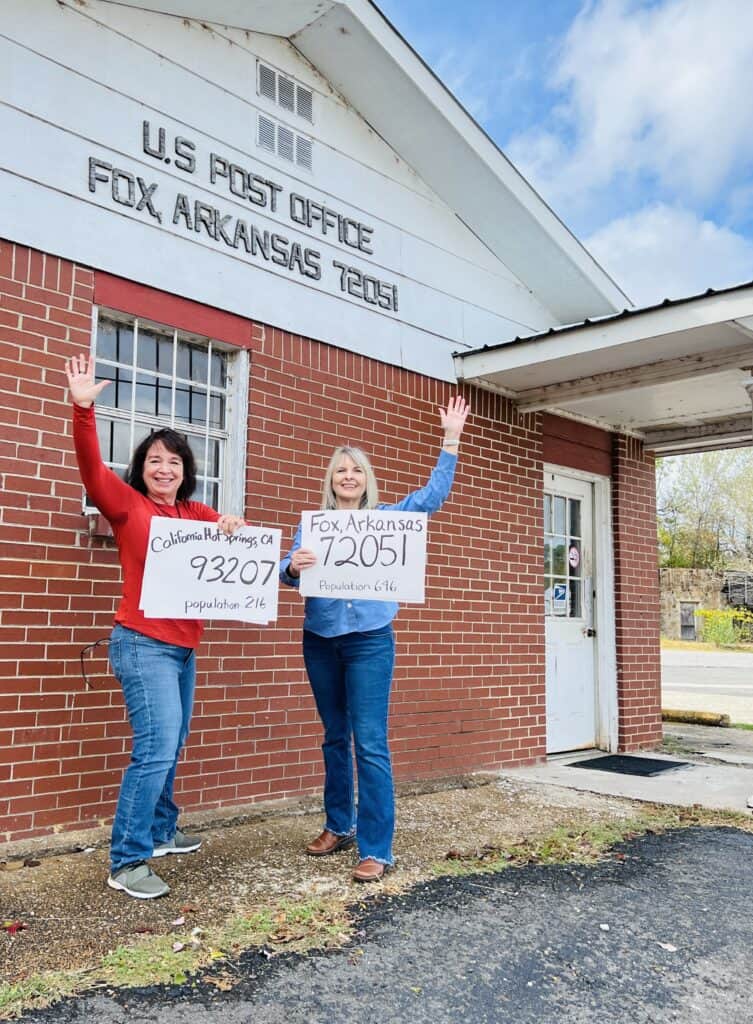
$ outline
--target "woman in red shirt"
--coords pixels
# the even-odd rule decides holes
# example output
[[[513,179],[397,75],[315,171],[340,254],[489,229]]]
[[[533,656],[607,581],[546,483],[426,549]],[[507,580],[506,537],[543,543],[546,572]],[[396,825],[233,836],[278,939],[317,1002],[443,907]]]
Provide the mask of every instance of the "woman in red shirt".
[[[109,381],[95,382],[93,357],[79,356],[66,361],[66,372],[73,405],[73,437],[80,474],[89,497],[112,526],[123,574],[122,594],[110,640],[109,656],[112,669],[122,688],[133,735],[132,757],[123,777],[112,830],[109,886],[143,900],[168,894],[169,886],[145,864],[148,858],[196,851],[201,840],[177,829],[178,809],[173,800],[173,785],[178,758],[188,735],[195,685],[195,651],[203,629],[202,621],[146,618],[139,606],[151,519],[155,516],[212,522],[229,535],[245,522],[238,516],[220,516],[213,508],[189,499],[197,481],[193,454],[184,436],[171,429],[158,430],[143,440],[135,450],[124,482],[102,462],[96,428],[93,403]]]

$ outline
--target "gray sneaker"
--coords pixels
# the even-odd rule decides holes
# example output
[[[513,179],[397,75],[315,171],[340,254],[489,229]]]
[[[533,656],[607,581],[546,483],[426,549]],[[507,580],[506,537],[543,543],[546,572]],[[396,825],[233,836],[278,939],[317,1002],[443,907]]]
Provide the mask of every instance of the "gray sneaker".
[[[155,874],[147,864],[143,862],[126,866],[107,878],[107,885],[114,889],[123,891],[133,897],[140,899],[152,899],[166,895],[170,892],[170,888],[159,876]]]
[[[154,848],[152,857],[161,857],[170,854],[183,854],[195,852],[200,848],[202,841],[199,837],[185,834],[180,829],[176,829],[175,835],[170,840],[160,844]]]

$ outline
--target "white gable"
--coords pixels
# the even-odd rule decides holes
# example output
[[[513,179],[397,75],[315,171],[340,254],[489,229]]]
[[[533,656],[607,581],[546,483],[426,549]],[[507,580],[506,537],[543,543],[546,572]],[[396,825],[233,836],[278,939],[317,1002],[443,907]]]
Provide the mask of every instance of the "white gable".
[[[447,201],[468,158],[438,159],[428,144],[445,122],[415,123],[414,138],[395,148],[363,115],[365,106],[382,103],[369,73],[363,73],[357,109],[321,72],[321,64],[336,60],[332,53],[312,63],[299,52],[303,42],[313,52],[329,30],[321,15],[354,18],[351,9],[332,3],[215,4],[238,19],[251,7],[256,26],[298,35],[294,41],[241,28],[222,28],[191,19],[205,4],[176,2],[166,14],[92,0],[84,4],[31,0],[4,11],[4,38],[0,42],[0,123],[8,155],[0,176],[2,233],[14,240],[214,306],[436,376],[453,378],[451,353],[559,322],[561,315],[512,268],[478,231],[470,231]],[[494,196],[478,180],[466,206],[492,209],[490,233],[521,234],[527,213],[518,201],[493,207]],[[528,256],[556,274],[563,247],[537,243],[532,228]],[[441,195],[417,166],[419,149],[440,183]],[[303,41],[301,34],[316,8],[320,35]],[[277,95],[259,84],[259,64],[283,90]],[[573,259],[564,262],[572,281],[585,281],[584,269]],[[400,154],[407,148],[418,154],[410,164]],[[591,281],[585,291],[596,301],[598,290]],[[343,67],[354,56],[341,53]],[[486,168],[489,189],[495,176]]]

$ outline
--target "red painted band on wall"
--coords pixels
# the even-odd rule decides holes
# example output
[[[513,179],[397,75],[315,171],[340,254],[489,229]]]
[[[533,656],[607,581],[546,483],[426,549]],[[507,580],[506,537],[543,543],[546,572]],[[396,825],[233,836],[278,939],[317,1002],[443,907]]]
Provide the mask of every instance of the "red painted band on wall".
[[[545,413],[542,417],[543,449],[543,458],[546,463],[606,476],[610,476],[612,471],[612,433],[584,424]]]
[[[239,316],[184,298],[99,271],[94,272],[94,302],[98,305],[107,307],[206,337],[244,348],[251,348],[253,322]]]

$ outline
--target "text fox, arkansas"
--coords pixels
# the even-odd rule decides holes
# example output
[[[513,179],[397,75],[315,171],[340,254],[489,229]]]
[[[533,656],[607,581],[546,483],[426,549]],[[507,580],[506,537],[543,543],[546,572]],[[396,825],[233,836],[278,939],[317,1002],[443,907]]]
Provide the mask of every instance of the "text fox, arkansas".
[[[326,519],[326,512],[312,514],[311,521],[311,530],[320,533],[338,533],[352,531],[357,534],[390,531],[423,533],[424,523],[417,519],[394,518],[364,510],[365,514],[356,514],[350,513],[344,522],[337,519]]]

